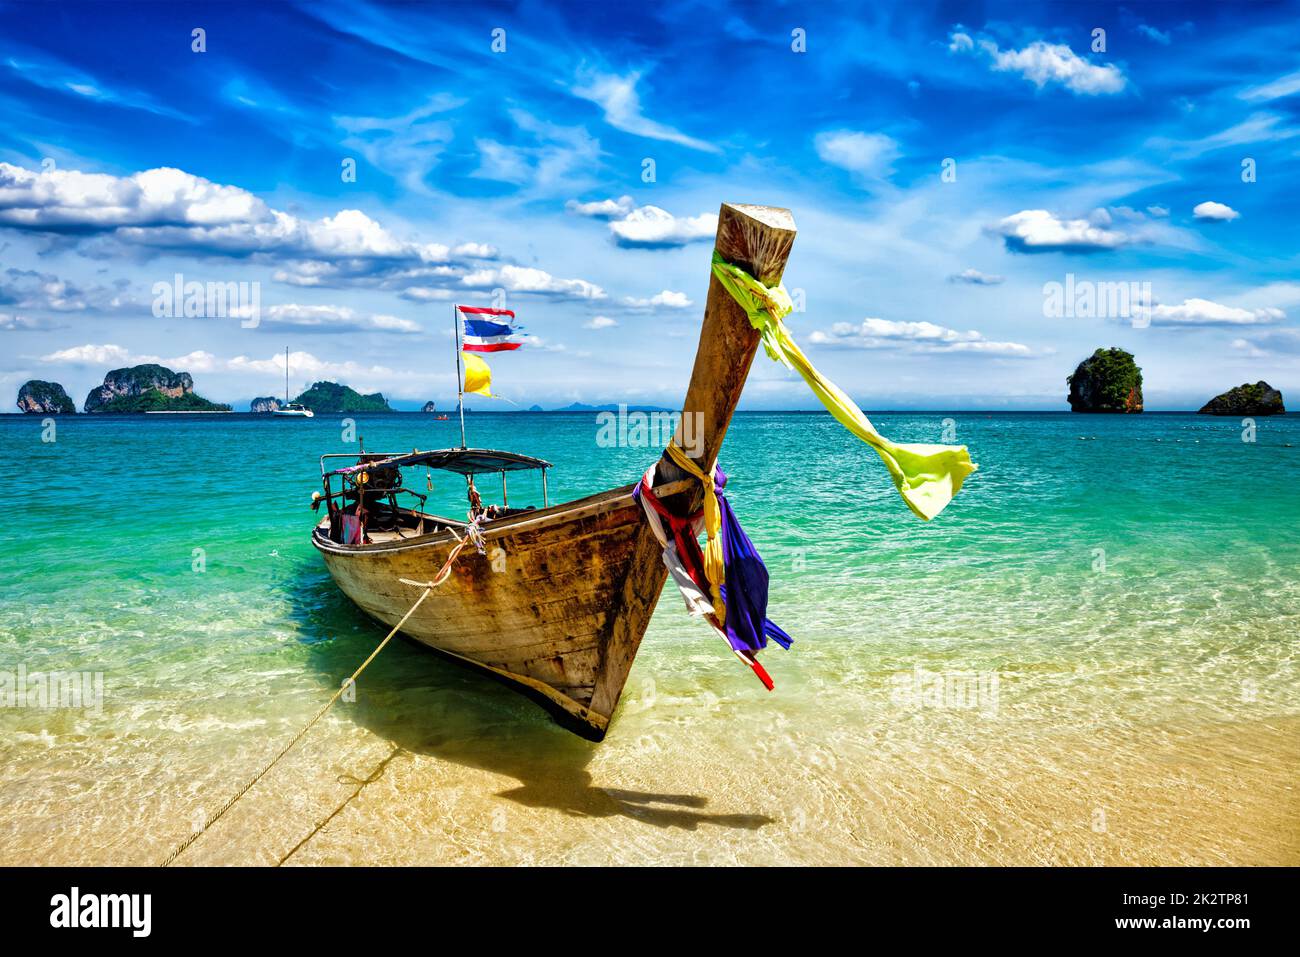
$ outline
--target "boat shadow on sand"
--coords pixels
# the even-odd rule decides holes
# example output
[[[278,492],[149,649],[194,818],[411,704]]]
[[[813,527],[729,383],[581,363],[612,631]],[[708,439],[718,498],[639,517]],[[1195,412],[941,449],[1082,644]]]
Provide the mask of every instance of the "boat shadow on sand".
[[[653,826],[695,829],[701,824],[755,830],[775,821],[761,814],[713,814],[704,811],[709,799],[700,795],[646,792],[596,786],[586,767],[600,746],[561,729],[539,706],[490,677],[445,659],[404,637],[391,643],[358,680],[356,701],[334,706],[351,720],[403,750],[514,778],[521,784],[496,795],[532,808],[549,808],[573,816],[606,817],[620,814]],[[285,588],[302,643],[309,649],[308,663],[325,688],[334,689],[354,670],[386,632],[340,593],[323,569],[307,569]]]

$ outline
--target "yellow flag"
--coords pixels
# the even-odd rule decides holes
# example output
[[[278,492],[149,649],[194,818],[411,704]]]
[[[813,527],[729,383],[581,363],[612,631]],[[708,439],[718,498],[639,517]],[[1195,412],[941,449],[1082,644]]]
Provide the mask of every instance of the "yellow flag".
[[[490,369],[485,361],[477,355],[463,352],[462,357],[464,364],[464,392],[490,397],[491,375]]]

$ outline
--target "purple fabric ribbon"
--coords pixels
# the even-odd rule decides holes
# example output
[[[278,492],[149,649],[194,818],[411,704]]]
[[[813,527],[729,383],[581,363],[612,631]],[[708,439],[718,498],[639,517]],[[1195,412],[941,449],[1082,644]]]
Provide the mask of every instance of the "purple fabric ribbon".
[[[720,465],[715,471],[715,488],[720,508],[722,545],[726,571],[722,594],[726,607],[725,633],[733,650],[756,652],[766,647],[770,638],[788,650],[793,639],[767,617],[769,574],[757,550],[744,531],[722,491],[728,480]]]

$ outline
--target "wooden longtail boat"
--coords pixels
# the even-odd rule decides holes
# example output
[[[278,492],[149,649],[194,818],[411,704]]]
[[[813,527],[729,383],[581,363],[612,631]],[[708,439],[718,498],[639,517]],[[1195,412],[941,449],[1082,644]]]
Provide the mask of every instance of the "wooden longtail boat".
[[[444,583],[432,590],[401,631],[430,648],[493,673],[546,704],[566,726],[593,740],[603,739],[667,576],[660,549],[629,484],[570,502],[523,510],[503,509],[479,524],[484,550],[462,549]],[[470,528],[469,523],[423,512],[423,496],[400,486],[400,469],[410,466],[439,468],[467,475],[500,474],[504,490],[507,471],[541,469],[544,490],[548,462],[514,453],[462,448],[392,455],[366,455],[345,468],[330,469],[322,456],[326,516],[311,535],[337,585],[366,613],[388,626],[397,625]],[[681,419],[695,427],[691,450],[705,474],[713,467],[741,393],[760,338],[743,310],[712,274],[698,347]],[[720,256],[771,286],[781,279],[796,231],[790,211],[774,207],[722,204],[715,244]],[[656,464],[655,492],[674,514],[687,515],[701,507],[703,488],[664,454]],[[400,503],[399,493],[420,499],[414,508]]]

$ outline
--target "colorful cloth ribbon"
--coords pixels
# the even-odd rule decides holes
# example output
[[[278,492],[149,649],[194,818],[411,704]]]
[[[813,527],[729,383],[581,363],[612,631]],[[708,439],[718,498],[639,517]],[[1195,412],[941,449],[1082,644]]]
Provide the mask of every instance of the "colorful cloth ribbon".
[[[722,493],[727,481],[726,473],[715,465],[715,490],[721,513],[721,538],[725,569],[725,584],[722,589],[727,609],[724,628],[729,644],[736,650],[746,649],[754,653],[765,648],[769,639],[774,640],[784,648],[790,649],[792,638],[767,617],[769,574],[757,550],[743,529],[728,500]]]
[[[725,567],[723,550],[720,534],[722,525],[719,498],[713,475],[706,475],[700,467],[690,459],[682,449],[674,443],[670,443],[666,450],[673,462],[702,483],[705,491],[703,515],[707,543],[703,554],[704,568],[713,600],[713,609],[719,620],[724,621],[726,617],[725,601],[720,593],[725,579]]]
[[[706,482],[706,506],[690,516],[674,516],[653,492],[654,466],[647,470],[632,495],[643,506],[650,528],[663,549],[662,558],[692,617],[704,618],[725,639],[734,653],[750,666],[770,691],[774,685],[758,661],[756,655],[771,639],[788,649],[793,639],[766,616],[769,576],[759,553],[746,534],[722,490],[728,481],[725,472],[716,466],[708,477],[691,461],[689,472]],[[712,498],[718,514],[717,530],[707,544],[716,547],[724,566],[715,588],[708,571],[707,548],[702,551],[697,538],[708,526],[708,498]],[[718,606],[725,608],[725,616],[717,613]]]
[[[731,599],[725,622],[716,615],[705,565],[705,558],[697,540],[704,527],[705,513],[703,509],[684,517],[673,515],[652,490],[655,466],[651,466],[633,492],[633,497],[641,504],[652,532],[662,548],[662,559],[693,617],[702,618],[725,640],[735,655],[751,668],[769,692],[775,684],[755,656],[772,639],[789,649],[792,639],[766,617],[768,575],[760,556],[744,532],[721,490],[726,482],[726,474],[715,468],[715,474],[722,476],[713,491],[719,502],[721,540],[726,559],[726,580],[719,590]]]
[[[793,310],[793,304],[783,285],[769,288],[740,268],[724,261],[715,248],[712,263],[713,273],[746,313],[753,328],[759,331],[764,348],[770,358],[799,373],[828,411],[853,434],[874,448],[885,464],[896,486],[909,508],[924,521],[937,516],[958,492],[967,476],[977,469],[965,447],[925,444],[897,444],[880,435],[856,403],[833,383],[820,374],[794,341],[781,320]]]

